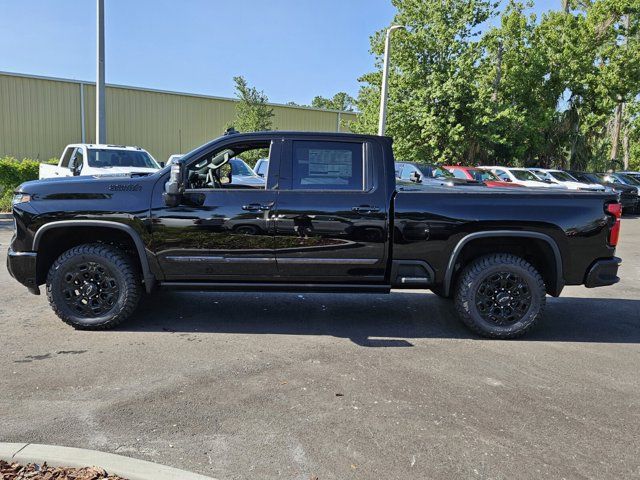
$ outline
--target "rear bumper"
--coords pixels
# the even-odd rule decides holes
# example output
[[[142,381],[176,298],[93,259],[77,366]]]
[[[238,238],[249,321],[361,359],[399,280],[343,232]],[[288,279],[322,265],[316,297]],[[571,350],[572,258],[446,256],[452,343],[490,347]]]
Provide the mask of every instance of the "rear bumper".
[[[586,274],[584,284],[587,288],[591,288],[612,285],[621,281],[617,275],[618,268],[621,263],[621,259],[617,257],[612,257],[610,258],[597,260],[591,265]]]
[[[36,279],[37,253],[33,252],[14,252],[10,247],[7,256],[7,268],[11,276],[19,282],[28,288],[31,293],[39,294],[39,290]]]

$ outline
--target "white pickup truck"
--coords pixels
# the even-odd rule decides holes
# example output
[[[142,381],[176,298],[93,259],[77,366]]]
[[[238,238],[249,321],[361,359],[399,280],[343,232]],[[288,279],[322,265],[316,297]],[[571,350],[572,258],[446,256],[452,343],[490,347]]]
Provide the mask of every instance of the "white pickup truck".
[[[130,146],[87,144],[70,144],[65,149],[57,165],[45,164],[39,164],[39,179],[84,175],[125,174],[132,173],[153,173],[162,167],[148,152],[141,148]]]

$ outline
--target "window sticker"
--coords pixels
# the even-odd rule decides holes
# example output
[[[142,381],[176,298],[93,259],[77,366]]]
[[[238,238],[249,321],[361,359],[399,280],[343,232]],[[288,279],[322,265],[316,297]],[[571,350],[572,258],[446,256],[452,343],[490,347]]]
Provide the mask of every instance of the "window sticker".
[[[332,177],[345,177],[349,178],[353,176],[352,167],[352,152],[349,150],[309,149],[309,176]]]

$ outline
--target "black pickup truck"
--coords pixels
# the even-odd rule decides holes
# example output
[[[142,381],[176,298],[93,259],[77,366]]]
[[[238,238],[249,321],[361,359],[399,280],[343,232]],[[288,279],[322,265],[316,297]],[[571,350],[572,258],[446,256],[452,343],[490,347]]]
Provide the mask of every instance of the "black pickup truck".
[[[24,183],[15,193],[13,209],[16,230],[7,256],[10,274],[35,294],[44,283],[52,309],[65,322],[80,329],[101,329],[113,327],[133,314],[142,292],[162,288],[223,291],[293,291],[387,293],[392,289],[430,289],[443,298],[453,298],[461,321],[478,334],[495,338],[510,338],[528,331],[544,312],[546,294],[558,296],[565,285],[605,286],[616,283],[620,260],[614,256],[619,230],[620,203],[612,193],[487,188],[481,185],[461,189],[396,182],[391,139],[377,136],[288,132],[264,132],[225,135],[185,155],[178,163],[149,175],[63,178]],[[270,161],[264,187],[235,185],[224,168],[232,158],[257,150]]]

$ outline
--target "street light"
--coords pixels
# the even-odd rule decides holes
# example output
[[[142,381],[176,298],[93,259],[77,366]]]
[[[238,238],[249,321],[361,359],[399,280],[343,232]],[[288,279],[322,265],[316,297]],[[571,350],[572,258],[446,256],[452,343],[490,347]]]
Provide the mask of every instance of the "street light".
[[[97,0],[97,67],[96,90],[96,144],[106,144],[106,125],[105,102],[105,59],[104,36],[104,0]]]
[[[378,135],[384,135],[386,123],[387,100],[388,94],[388,84],[390,48],[391,34],[395,29],[405,28],[404,26],[398,25],[393,25],[387,29],[386,33],[383,66],[383,73],[381,90],[380,109],[379,116]]]

